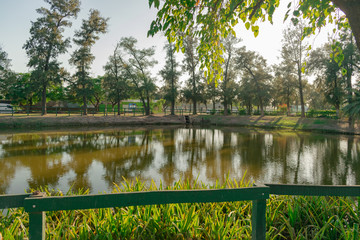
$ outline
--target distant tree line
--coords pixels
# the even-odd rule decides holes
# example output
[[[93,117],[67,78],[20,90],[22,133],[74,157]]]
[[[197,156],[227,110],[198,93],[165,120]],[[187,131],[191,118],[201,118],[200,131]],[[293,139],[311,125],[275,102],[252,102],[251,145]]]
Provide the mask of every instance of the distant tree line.
[[[278,108],[285,105],[287,114],[290,114],[290,106],[300,106],[301,116],[305,117],[305,106],[314,109],[335,109],[339,116],[342,109],[350,116],[350,122],[360,114],[359,85],[360,54],[350,29],[343,29],[338,39],[333,39],[318,49],[312,49],[303,38],[305,27],[300,22],[284,31],[280,63],[270,67],[260,53],[248,50],[240,44],[242,39],[229,35],[221,40],[223,46],[220,81],[215,81],[216,74],[209,72],[203,73],[198,48],[200,40],[190,34],[183,34],[183,55],[182,62],[178,61],[176,52],[178,45],[171,43],[165,43],[166,59],[165,64],[158,74],[163,83],[157,87],[155,79],[150,73],[157,61],[153,57],[155,53],[154,47],[141,49],[137,45],[137,40],[132,37],[122,38],[117,44],[104,67],[105,72],[104,76],[90,77],[91,65],[95,57],[91,52],[91,48],[103,33],[107,31],[107,18],[102,17],[98,10],[91,10],[88,19],[83,20],[81,27],[76,31],[72,41],[77,47],[69,61],[77,70],[72,76],[61,66],[58,60],[59,55],[65,53],[70,45],[72,39],[65,39],[62,35],[65,28],[71,26],[71,19],[76,18],[80,10],[80,0],[44,0],[50,7],[37,9],[40,16],[31,26],[30,37],[23,46],[29,58],[28,65],[32,71],[28,73],[16,73],[11,70],[10,60],[4,50],[0,47],[0,98],[11,100],[14,104],[25,105],[33,105],[41,102],[43,116],[47,113],[46,104],[48,100],[75,102],[81,104],[86,115],[89,102],[98,109],[101,102],[105,101],[117,108],[117,112],[120,116],[120,102],[125,99],[134,98],[141,100],[146,115],[150,114],[150,101],[164,99],[164,107],[170,108],[170,113],[175,114],[176,103],[192,103],[192,114],[198,114],[198,103],[210,104],[209,109],[215,110],[215,103],[221,103],[224,107],[224,115],[230,114],[233,107],[242,108],[250,115],[255,107],[263,116],[267,106]],[[180,84],[181,75],[186,80]],[[314,78],[313,84],[309,82],[309,78]]]

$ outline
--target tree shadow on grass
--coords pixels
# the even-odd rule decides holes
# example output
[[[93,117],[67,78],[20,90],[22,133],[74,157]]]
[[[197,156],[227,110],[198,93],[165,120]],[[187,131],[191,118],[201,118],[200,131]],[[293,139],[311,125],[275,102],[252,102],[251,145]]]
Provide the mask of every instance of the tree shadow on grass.
[[[304,118],[299,118],[294,127],[294,129],[299,128],[299,126],[305,126],[306,125],[305,122],[306,119]]]
[[[254,123],[258,123],[258,121],[260,121],[263,117],[264,116],[259,116],[254,122]]]
[[[271,126],[275,126],[279,124],[278,123],[281,121],[283,117],[280,117],[276,118],[268,124]]]

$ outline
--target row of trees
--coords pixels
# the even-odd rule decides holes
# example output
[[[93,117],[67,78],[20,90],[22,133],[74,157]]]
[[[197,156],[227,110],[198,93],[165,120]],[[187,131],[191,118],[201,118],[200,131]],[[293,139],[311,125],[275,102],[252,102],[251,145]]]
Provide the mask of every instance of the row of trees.
[[[46,104],[48,92],[62,84],[65,81],[71,84],[77,96],[81,96],[86,109],[88,91],[91,86],[91,79],[89,75],[89,71],[94,58],[91,52],[91,48],[99,38],[99,34],[106,32],[107,24],[107,19],[101,17],[98,10],[90,10],[89,18],[83,21],[80,29],[76,31],[74,36],[73,41],[78,47],[72,54],[69,62],[76,67],[76,73],[72,76],[61,66],[58,60],[59,55],[64,54],[70,46],[71,41],[70,38],[64,38],[63,33],[66,28],[72,26],[71,19],[76,18],[80,10],[80,0],[44,0],[50,5],[48,9],[43,7],[36,10],[40,17],[33,22],[31,22],[30,37],[23,46],[29,58],[28,66],[32,69],[31,74],[21,74],[18,76],[11,74],[2,79],[2,92],[10,93],[25,90],[27,97],[33,101],[33,95],[40,95],[42,106],[42,114],[46,115]],[[20,82],[24,82],[28,85],[26,89],[14,88],[14,84],[19,86]],[[24,88],[22,85],[18,87]]]
[[[105,75],[93,78],[88,74],[94,57],[91,53],[91,46],[99,39],[99,35],[106,32],[107,21],[97,10],[90,10],[89,19],[83,21],[81,28],[76,32],[73,41],[78,47],[71,56],[70,63],[76,67],[76,73],[72,76],[60,67],[57,57],[69,47],[70,39],[63,40],[62,31],[71,24],[69,18],[76,17],[79,10],[79,0],[45,0],[51,5],[50,9],[41,8],[36,11],[43,16],[32,23],[31,36],[24,46],[29,58],[29,66],[34,70],[30,73],[14,74],[9,69],[9,61],[5,52],[0,49],[0,94],[17,103],[27,104],[31,105],[41,100],[43,112],[46,115],[46,99],[82,102],[85,114],[89,101],[97,108],[103,99],[118,107],[118,114],[120,114],[120,101],[129,98],[140,98],[146,114],[150,114],[150,103],[152,99],[165,99],[173,115],[176,101],[192,102],[193,115],[197,113],[197,104],[211,102],[214,110],[216,101],[224,105],[224,114],[228,114],[228,109],[235,104],[244,107],[250,115],[255,105],[263,116],[266,106],[278,106],[285,103],[289,114],[291,105],[300,105],[302,116],[305,116],[305,104],[315,109],[334,108],[338,111],[346,102],[349,106],[354,100],[354,77],[359,70],[360,58],[350,30],[344,30],[340,35],[341,40],[334,44],[330,41],[322,47],[312,51],[309,46],[303,39],[304,26],[300,23],[284,31],[280,65],[268,66],[266,60],[258,53],[239,46],[241,40],[230,35],[221,41],[225,50],[221,55],[224,60],[222,63],[221,80],[218,85],[214,75],[204,73],[201,69],[200,54],[198,50],[199,40],[190,34],[183,37],[183,60],[180,64],[175,57],[175,44],[165,44],[166,62],[159,74],[164,82],[162,87],[156,86],[155,80],[151,75],[151,69],[157,62],[153,58],[155,52],[154,48],[138,49],[137,40],[131,37],[121,39],[104,67]],[[181,89],[179,81],[181,73],[185,73],[186,79]],[[307,79],[309,75],[317,76],[313,84],[308,83]],[[342,57],[341,62],[336,59]]]

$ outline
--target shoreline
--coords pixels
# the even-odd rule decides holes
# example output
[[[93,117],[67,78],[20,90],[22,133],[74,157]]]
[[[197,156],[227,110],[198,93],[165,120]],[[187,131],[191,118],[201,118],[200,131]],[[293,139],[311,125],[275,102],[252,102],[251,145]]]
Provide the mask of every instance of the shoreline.
[[[169,115],[133,116],[55,116],[51,115],[43,116],[0,116],[0,130],[37,129],[53,127],[97,127],[102,126],[106,127],[127,126],[146,126],[179,125],[186,125],[185,116],[177,115],[173,116]],[[334,119],[320,118],[307,118],[280,116],[242,116],[232,115],[228,116],[216,115],[190,115],[190,125],[199,126],[203,126],[252,127],[268,129],[278,129],[321,132],[360,135],[360,129],[358,124],[353,129],[349,128],[347,121]]]

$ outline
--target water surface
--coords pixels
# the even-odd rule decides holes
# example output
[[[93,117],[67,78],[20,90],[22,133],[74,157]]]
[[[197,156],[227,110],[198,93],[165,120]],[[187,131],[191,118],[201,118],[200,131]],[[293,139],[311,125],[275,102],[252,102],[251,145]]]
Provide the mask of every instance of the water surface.
[[[109,192],[113,189],[114,183],[119,184],[125,179],[132,180],[138,178],[150,184],[151,178],[158,184],[161,180],[164,185],[170,185],[179,179],[199,180],[211,185],[217,180],[223,182],[228,174],[230,178],[240,179],[245,175],[247,179],[260,183],[281,183],[343,185],[360,184],[360,138],[355,136],[281,131],[271,131],[243,128],[214,128],[210,129],[192,128],[175,128],[171,127],[155,129],[135,128],[115,128],[103,130],[98,129],[84,130],[48,131],[25,133],[0,133],[0,194],[24,193],[28,189],[46,185],[66,192],[70,188],[90,188],[92,193]]]

